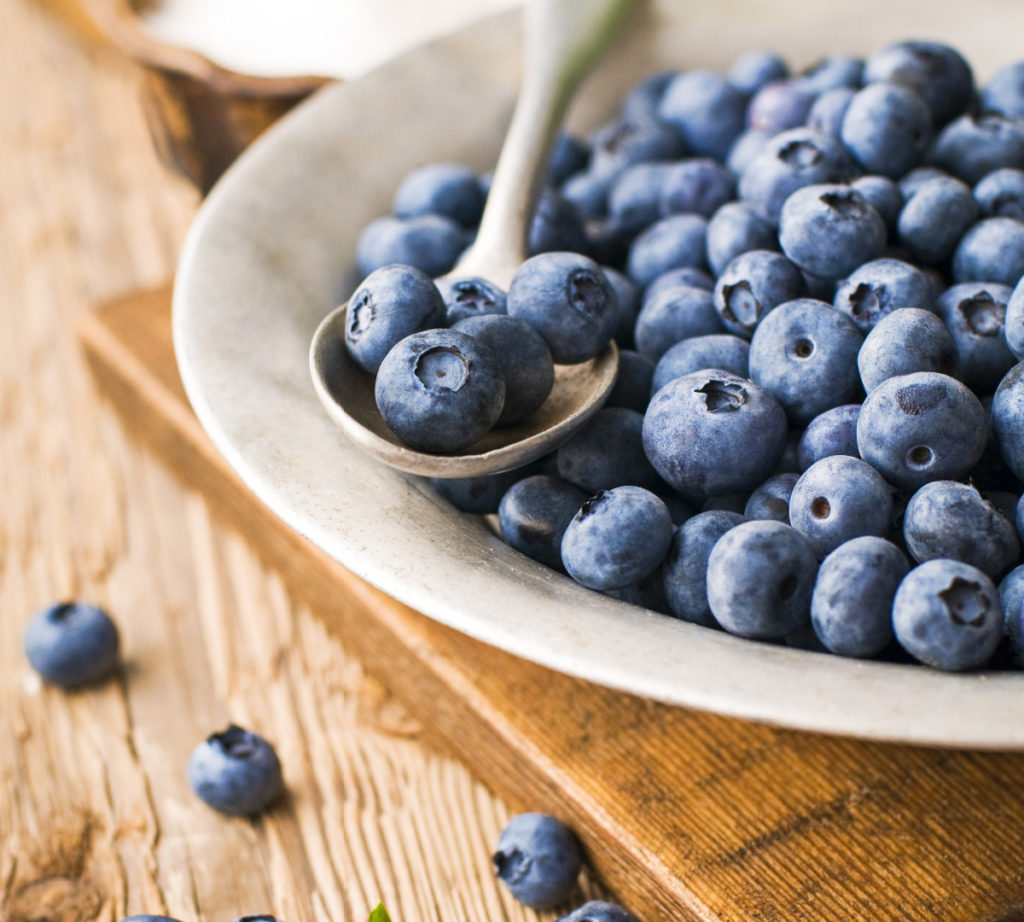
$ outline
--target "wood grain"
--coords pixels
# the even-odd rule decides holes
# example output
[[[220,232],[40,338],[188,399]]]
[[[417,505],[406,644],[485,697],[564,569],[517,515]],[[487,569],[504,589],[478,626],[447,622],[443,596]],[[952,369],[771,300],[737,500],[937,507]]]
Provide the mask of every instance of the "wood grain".
[[[243,913],[272,912],[291,922],[361,922],[378,898],[385,899],[396,920],[460,921],[533,919],[491,880],[488,851],[510,809],[457,762],[428,743],[417,724],[260,561],[238,534],[213,520],[204,499],[178,485],[154,459],[140,452],[98,399],[74,334],[77,321],[95,300],[168,278],[199,199],[191,187],[167,173],[154,156],[138,97],[138,72],[117,56],[84,47],[35,4],[5,0],[0,3],[1,79],[0,286],[0,667],[0,917],[6,922],[109,922],[131,912],[170,912],[186,922],[225,922]],[[122,629],[126,665],[116,681],[70,696],[39,684],[21,654],[22,627],[37,607],[70,595],[106,603]],[[192,746],[231,718],[266,733],[280,748],[291,796],[262,821],[224,820],[198,803],[187,788],[183,769]]]

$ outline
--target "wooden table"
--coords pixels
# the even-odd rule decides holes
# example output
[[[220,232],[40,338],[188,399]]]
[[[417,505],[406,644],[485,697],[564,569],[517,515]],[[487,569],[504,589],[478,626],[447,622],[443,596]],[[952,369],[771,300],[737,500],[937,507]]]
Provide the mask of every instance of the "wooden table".
[[[462,767],[427,741],[421,728],[254,556],[240,536],[216,522],[199,496],[181,488],[155,459],[138,449],[96,394],[75,336],[76,321],[89,306],[112,295],[169,278],[198,197],[157,163],[137,99],[137,73],[115,54],[91,51],[37,6],[21,0],[0,0],[0,207],[3,334],[0,338],[0,855],[0,917],[9,922],[111,920],[132,912],[170,913],[184,920],[225,922],[241,914],[271,912],[292,922],[360,920],[382,898],[398,922],[532,919],[492,879],[488,854],[510,810]],[[121,627],[126,666],[119,680],[71,696],[39,684],[20,651],[23,625],[39,606],[74,595],[106,604]],[[184,777],[191,747],[231,719],[258,730],[277,743],[291,796],[262,823],[222,819],[194,798]]]

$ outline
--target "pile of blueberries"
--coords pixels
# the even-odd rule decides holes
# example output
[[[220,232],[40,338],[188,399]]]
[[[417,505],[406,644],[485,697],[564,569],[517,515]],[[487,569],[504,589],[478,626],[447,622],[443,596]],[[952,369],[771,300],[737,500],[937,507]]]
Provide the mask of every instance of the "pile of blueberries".
[[[556,146],[528,239],[531,253],[506,292],[476,278],[429,283],[451,269],[474,234],[486,198],[487,179],[458,164],[433,164],[413,170],[396,192],[392,213],[365,228],[355,254],[366,280],[352,300],[346,339],[353,356],[374,373],[380,411],[399,437],[424,451],[458,452],[490,428],[529,414],[550,389],[550,364],[583,361],[614,337],[621,351],[620,375],[608,402],[587,427],[542,462],[492,477],[433,482],[437,490],[465,512],[496,515],[507,543],[588,587],[688,621],[767,642],[958,670],[1021,667],[1024,500],[1024,61],[1007,66],[981,87],[957,50],[935,42],[903,41],[864,59],[836,55],[797,75],[775,53],[743,54],[724,75],[707,70],[657,73],[631,88],[614,119],[585,140],[563,134]]]

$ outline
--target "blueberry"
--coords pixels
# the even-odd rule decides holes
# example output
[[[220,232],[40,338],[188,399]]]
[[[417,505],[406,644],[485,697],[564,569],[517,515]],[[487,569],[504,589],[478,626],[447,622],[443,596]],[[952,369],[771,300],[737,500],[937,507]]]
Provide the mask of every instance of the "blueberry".
[[[439,276],[451,270],[469,242],[466,231],[456,222],[439,215],[425,215],[404,220],[391,216],[378,219],[366,227],[359,237],[356,249],[357,266],[364,276],[377,269],[394,264],[413,266],[431,277]]]
[[[581,213],[573,203],[551,188],[545,187],[540,192],[528,236],[528,252],[532,255],[555,251],[585,252],[589,245]]]
[[[938,558],[948,558],[971,564],[995,579],[1015,565],[1019,559],[1020,547],[1013,523],[1005,517],[972,486],[944,480],[927,483],[913,494],[904,512],[903,533],[908,551],[918,563]]]
[[[1024,649],[1024,607],[1024,564],[1016,567],[1003,577],[998,585],[998,589],[1004,617],[1004,630],[1012,642],[1018,661],[1022,661],[1022,653]]]
[[[924,183],[934,179],[950,179],[955,178],[946,171],[936,166],[925,165],[914,168],[900,178],[897,183],[905,200],[909,200]]]
[[[903,648],[920,661],[940,669],[956,671],[978,668],[987,662],[1000,642],[1003,631],[1003,617],[999,595],[991,580],[981,570],[959,561],[936,559],[924,563],[910,571],[898,587],[893,604],[893,624],[896,637]]]
[[[751,129],[768,131],[775,133],[804,125],[813,104],[818,95],[817,91],[796,80],[777,80],[764,85],[753,96],[747,108],[747,124]]]
[[[1013,290],[1005,285],[976,282],[969,282],[953,286],[939,297],[937,304],[957,350],[962,380],[978,394],[993,392],[1005,374],[1015,363],[1015,358],[1008,346],[1003,332],[1008,302]]]
[[[855,402],[862,392],[856,360],[864,338],[851,318],[829,304],[811,299],[798,299],[778,306],[766,316],[754,333],[750,346],[749,361],[750,377],[757,384],[773,394],[793,421],[805,423],[826,410],[839,405]]]
[[[953,255],[953,276],[956,282],[978,281],[999,283],[1013,288],[1024,275],[1024,223],[1010,218],[988,218],[977,222],[961,239]]]
[[[1024,359],[1024,277],[1014,288],[1007,303],[1004,321],[1004,335],[1008,346],[1018,360]]]
[[[869,392],[889,378],[921,371],[931,371],[957,377],[959,369],[957,346],[943,321],[931,311],[910,307],[893,310],[881,318],[865,339],[858,354],[857,363],[864,389]]]
[[[663,484],[644,453],[642,441],[643,414],[634,410],[622,408],[602,408],[575,434],[557,450],[557,468],[560,476],[591,494],[626,484],[636,485],[654,491],[661,489]]]
[[[654,371],[654,364],[647,358],[634,350],[620,349],[618,373],[615,383],[605,403],[605,408],[622,407],[637,411],[642,414],[645,410],[651,394]]]
[[[659,104],[658,114],[661,119],[676,129],[689,150],[696,155],[723,160],[736,137],[743,131],[747,105],[747,95],[720,75],[708,70],[694,70],[676,75],[666,88]]]
[[[773,250],[777,245],[777,233],[774,227],[766,221],[747,203],[735,201],[722,205],[711,217],[706,228],[707,261],[715,275],[720,275],[734,258],[750,250]]]
[[[436,163],[423,166],[412,171],[400,184],[395,194],[392,207],[394,215],[400,218],[410,218],[428,214],[442,215],[467,228],[473,228],[479,221],[484,207],[484,193],[476,174],[466,166],[449,163]]]
[[[965,115],[949,123],[937,137],[932,147],[930,157],[933,164],[947,171],[971,186],[996,169],[1005,168],[1024,168],[1024,126],[998,115],[984,112],[974,115]]]
[[[619,114],[624,122],[657,120],[658,106],[666,88],[676,75],[677,71],[667,70],[648,75],[632,86],[625,95],[619,108]]]
[[[997,445],[1006,464],[1019,480],[1024,480],[1024,363],[1018,363],[1004,377],[997,388],[993,399],[991,412],[993,429]]]
[[[845,87],[837,87],[820,94],[814,101],[808,112],[805,124],[807,128],[822,135],[838,139],[841,133],[842,122],[851,101],[856,94],[856,89]]]
[[[789,507],[789,523],[805,535],[819,558],[823,558],[841,544],[854,538],[866,536],[886,537],[890,530],[893,505],[890,487],[876,470],[861,459],[843,455],[825,457],[811,465],[800,477],[793,489]]]
[[[655,366],[648,396],[653,395],[671,380],[705,369],[721,369],[745,378],[749,376],[749,342],[730,334],[711,334],[682,340],[667,350]]]
[[[632,348],[633,340],[633,331],[641,303],[639,288],[621,272],[607,266],[602,266],[602,271],[615,293],[618,307],[618,322],[613,336],[621,350]]]
[[[795,191],[806,186],[842,182],[848,179],[852,171],[849,155],[838,140],[804,128],[797,128],[775,135],[742,171],[738,186],[739,199],[747,202],[772,225],[777,225],[784,202]]]
[[[663,216],[661,205],[663,191],[672,165],[659,162],[644,162],[629,166],[618,174],[609,187],[607,199],[607,211],[619,228],[628,233],[635,234]]]
[[[1006,217],[1024,221],[1024,170],[1008,168],[1004,168],[989,173],[974,186],[973,193],[982,215],[986,217]]]
[[[684,213],[690,213],[710,217],[717,209],[735,197],[736,177],[721,164],[709,158],[690,158],[668,166],[663,174],[660,189],[660,211],[662,216]]]
[[[734,258],[719,275],[714,292],[714,303],[726,329],[738,336],[749,339],[763,318],[779,304],[803,297],[806,293],[806,282],[798,267],[782,254],[766,250],[751,250]]]
[[[800,476],[792,471],[773,475],[753,491],[748,498],[744,510],[744,517],[749,520],[772,520],[790,524],[789,511],[790,498],[794,487]]]
[[[562,560],[566,570],[573,579],[586,587],[599,590],[617,589],[636,584],[654,572],[662,562],[669,548],[673,531],[671,517],[663,501],[653,493],[639,486],[625,485],[598,493],[586,500],[567,527],[562,540]]]
[[[798,77],[807,86],[820,93],[839,87],[859,88],[863,84],[864,72],[864,61],[856,57],[840,55],[833,55],[825,58],[803,71]]]
[[[964,113],[974,101],[974,81],[970,66],[955,49],[940,43],[924,41],[902,41],[885,47],[866,61],[864,73],[865,83],[885,81],[906,86],[916,92],[927,106],[935,125],[941,125]]]
[[[897,236],[901,245],[907,248],[915,260],[928,265],[935,265],[943,262],[951,256],[961,240],[977,219],[978,207],[971,191],[967,185],[951,177],[936,177],[923,181],[908,198],[897,220]]]
[[[884,317],[896,309],[910,307],[933,310],[935,295],[929,277],[917,267],[901,260],[889,258],[881,258],[862,264],[837,287],[833,302],[835,307],[852,318],[860,330],[866,334]]]
[[[554,381],[554,365],[549,348],[539,333],[525,321],[519,318],[505,315],[482,315],[458,321],[452,329],[468,334],[481,343],[497,358],[505,388],[503,409],[495,425],[502,426],[520,422],[540,407],[550,394]]]
[[[535,909],[549,908],[567,899],[574,890],[582,863],[581,849],[577,838],[565,824],[551,816],[537,813],[524,813],[511,818],[501,833],[492,860],[496,875],[520,903]]]
[[[345,344],[350,356],[366,372],[375,373],[391,348],[408,335],[426,329],[443,325],[446,311],[444,299],[431,278],[420,270],[408,265],[390,265],[378,269],[367,276],[349,299],[345,323]]]
[[[715,287],[715,280],[705,271],[692,267],[679,267],[667,271],[657,276],[643,289],[643,301],[654,297],[662,290],[680,285],[702,288],[708,291],[713,291]]]
[[[507,300],[506,293],[493,283],[478,277],[465,277],[455,279],[443,278],[436,281],[436,285],[444,303],[446,311],[446,325],[450,326],[468,317],[507,313]]]
[[[672,614],[676,617],[689,622],[711,627],[718,626],[709,606],[707,596],[707,563],[713,547],[725,533],[745,520],[742,513],[722,510],[702,511],[685,521],[676,531],[663,567],[663,575],[666,598]]]
[[[646,297],[636,320],[634,335],[637,351],[656,363],[669,348],[685,339],[722,332],[724,327],[716,310],[712,293],[701,288],[681,286],[659,290],[653,297]]]
[[[708,561],[707,586],[709,605],[716,620],[730,633],[761,639],[782,639],[808,622],[811,596],[818,562],[807,539],[794,528],[776,521],[761,520],[741,523],[724,534],[712,550]]]
[[[1017,61],[1005,67],[996,73],[983,88],[980,98],[980,111],[999,114],[1010,119],[1024,119],[1024,61]]]
[[[539,332],[547,344],[555,363],[574,364],[596,356],[607,346],[618,323],[618,305],[614,290],[599,266],[586,256],[565,252],[551,252],[532,257],[520,266],[513,277],[508,294],[508,314],[525,320]]]
[[[655,119],[629,116],[619,121],[607,124],[597,131],[592,138],[592,154],[590,170],[595,176],[613,176],[629,165],[642,162],[677,160],[686,154],[686,146],[678,133],[669,126]]]
[[[636,237],[629,250],[627,262],[627,275],[637,284],[643,286],[653,281],[656,277],[673,269],[687,267],[702,269],[706,264],[706,232],[707,220],[702,216],[690,214],[682,214],[666,217],[652,224]]]
[[[726,75],[729,81],[742,92],[752,95],[763,86],[771,82],[786,79],[789,75],[789,69],[784,59],[774,52],[761,49],[751,49],[740,55],[730,67]]]
[[[773,395],[748,380],[724,371],[705,370],[671,380],[653,396],[644,418],[643,441],[645,452],[660,476],[688,499],[701,500],[709,496],[752,490],[770,475],[785,449],[788,433],[785,412]]]
[[[977,397],[961,383],[950,377],[935,372],[918,372],[886,379],[869,394],[862,405],[857,426],[857,442],[860,455],[894,485],[906,489],[915,489],[929,481],[962,477],[973,467],[984,451],[988,430],[985,411]]]
[[[567,526],[588,497],[587,493],[560,478],[548,475],[538,474],[520,480],[508,489],[502,498],[498,509],[500,533],[505,542],[522,553],[556,570],[563,570],[561,555],[561,541]]]
[[[30,664],[47,682],[66,687],[84,686],[98,682],[112,673],[116,666],[119,647],[119,636],[116,626],[107,613],[98,607],[81,602],[65,602],[52,605],[34,615],[25,628],[23,640],[25,652]]]
[[[893,636],[891,615],[893,599],[900,583],[908,571],[909,565],[902,552],[894,544],[879,537],[866,536],[855,538],[836,547],[820,564],[811,600],[811,622],[817,636],[828,650],[839,655],[864,658],[878,655],[891,643]]]
[[[611,184],[617,173],[598,174],[590,170],[586,170],[577,173],[567,179],[559,189],[562,198],[573,206],[580,217],[585,220],[598,220],[607,216],[607,200]]]
[[[857,445],[857,423],[861,409],[860,404],[849,404],[832,408],[823,412],[810,421],[799,440],[797,448],[797,459],[799,470],[804,471],[818,460],[835,455],[859,456]]]
[[[886,225],[866,199],[850,187],[842,185],[815,185],[796,190],[786,201],[781,212],[779,226],[779,241],[784,254],[802,270],[816,276],[831,279],[843,278],[864,263],[881,255],[886,243]]]
[[[189,760],[187,772],[190,785],[198,797],[211,807],[224,814],[243,816],[254,815],[264,810],[281,794],[284,788],[281,765],[273,747],[261,736],[231,724],[225,731],[213,734],[195,748]]]
[[[748,129],[741,134],[732,145],[725,162],[726,167],[739,178],[758,154],[764,149],[774,136],[771,132]]]
[[[449,329],[436,329],[413,334],[400,341],[386,356],[379,369],[375,383],[375,400],[384,421],[400,440],[416,450],[430,452],[454,452],[467,448],[481,438],[499,419],[504,403],[505,385],[499,360],[486,346],[465,333]]]
[[[862,195],[875,210],[879,213],[891,235],[895,233],[899,216],[904,204],[904,197],[898,184],[888,177],[873,175],[864,175],[853,180],[850,184],[853,189]]]
[[[488,515],[498,512],[500,502],[507,491],[517,482],[528,475],[521,469],[494,474],[457,478],[431,478],[429,482],[436,492],[462,512],[477,515]]]
[[[909,88],[891,83],[872,83],[854,95],[845,110],[838,137],[864,171],[896,179],[921,162],[931,141],[932,125],[929,110],[918,94]]]
[[[561,132],[556,138],[549,160],[546,181],[549,186],[558,187],[571,176],[587,168],[590,156],[590,150],[588,145],[583,141],[571,135]]]

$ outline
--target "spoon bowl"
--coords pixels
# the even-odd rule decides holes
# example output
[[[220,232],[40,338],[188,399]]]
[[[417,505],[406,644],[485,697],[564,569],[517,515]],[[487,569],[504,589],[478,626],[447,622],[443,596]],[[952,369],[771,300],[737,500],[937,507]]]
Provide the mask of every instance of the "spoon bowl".
[[[519,424],[493,429],[469,449],[455,454],[433,454],[416,451],[402,444],[386,425],[375,403],[373,377],[361,369],[350,357],[344,343],[346,305],[330,313],[315,332],[310,355],[313,382],[318,398],[330,417],[355,444],[384,463],[403,472],[432,477],[468,477],[496,473],[521,466],[539,458],[582,426],[601,407],[617,375],[618,355],[614,342],[594,359],[575,365],[555,365],[555,383],[544,405]]]
[[[525,9],[526,41],[523,84],[499,160],[476,239],[447,278],[482,277],[507,290],[515,270],[527,257],[527,237],[548,156],[572,94],[620,29],[635,0],[535,0]],[[318,327],[310,348],[310,369],[316,394],[331,419],[361,448],[395,469],[425,476],[454,478],[486,475],[514,468],[539,458],[566,440],[601,407],[615,382],[619,355],[613,340],[597,357],[572,366],[556,365],[553,389],[544,404],[520,424],[494,428],[466,451],[444,455],[415,451],[397,440],[376,408],[373,379],[350,359],[345,344],[346,304],[333,311]]]

